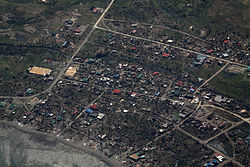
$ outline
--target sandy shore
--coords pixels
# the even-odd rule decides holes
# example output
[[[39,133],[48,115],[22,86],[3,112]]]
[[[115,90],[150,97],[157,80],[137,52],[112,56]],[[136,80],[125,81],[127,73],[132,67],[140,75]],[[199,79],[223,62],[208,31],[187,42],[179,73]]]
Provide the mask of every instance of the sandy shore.
[[[60,137],[57,137],[51,134],[46,133],[35,130],[24,126],[20,126],[14,122],[0,121],[0,151],[4,150],[4,152],[0,153],[0,162],[1,158],[5,157],[5,161],[7,165],[12,162],[13,158],[13,149],[15,154],[15,161],[26,161],[25,163],[31,164],[37,162],[35,163],[40,163],[39,166],[44,167],[71,167],[109,167],[121,167],[122,165],[114,160],[108,158],[101,153],[87,146],[80,145],[71,141],[67,141]],[[23,152],[19,150],[24,150]]]

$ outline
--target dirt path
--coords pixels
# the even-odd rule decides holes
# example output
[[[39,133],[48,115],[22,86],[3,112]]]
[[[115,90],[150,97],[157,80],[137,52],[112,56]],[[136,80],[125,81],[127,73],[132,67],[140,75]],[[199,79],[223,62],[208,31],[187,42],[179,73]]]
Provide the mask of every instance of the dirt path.
[[[199,90],[209,82],[215,77],[223,71],[229,64],[229,62],[227,62],[225,66],[224,66],[219,70],[212,76],[207,80],[199,87],[196,89],[195,94],[198,92],[199,92]]]
[[[228,132],[225,132],[225,135],[228,139],[229,140],[233,150],[233,159],[235,156],[235,148],[234,143],[228,134]]]
[[[211,150],[212,150],[217,153],[221,154],[222,156],[236,164],[240,167],[245,167],[245,166],[241,164],[237,161],[232,158],[227,156],[218,150],[208,144],[204,141],[196,137],[185,131],[179,127],[176,129],[178,130],[185,134],[189,136],[200,143],[201,144],[205,146]]]
[[[86,38],[83,41],[75,51],[69,60],[67,60],[66,65],[65,67],[61,69],[57,76],[52,83],[48,88],[41,92],[31,96],[21,97],[4,96],[0,96],[0,99],[7,98],[13,98],[24,99],[33,98],[40,95],[40,94],[45,93],[51,92],[52,89],[61,78],[69,67],[73,62],[74,57],[75,57],[86,43],[91,35],[96,30],[98,25],[101,21],[110,8],[113,4],[115,0],[111,0],[111,1],[108,6],[96,22],[93,26]]]
[[[136,36],[112,30],[109,30],[105,28],[100,27],[96,27],[97,29],[109,32],[123,36],[136,39],[141,40],[142,40],[154,43],[161,45],[167,46],[171,48],[173,48],[190,53],[193,53],[198,55],[199,54],[203,56],[207,56],[206,57],[222,61],[228,63],[245,67],[248,67],[248,65],[243,64],[236,62],[228,60],[213,56],[198,52],[193,50],[187,49],[177,46],[173,45],[158,41],[153,40],[146,38]]]
[[[249,124],[250,124],[250,118],[244,118],[238,114],[236,114],[236,113],[225,109],[220,107],[208,104],[203,104],[205,105],[201,105],[205,107],[210,107],[215,108],[219,110],[224,111],[230,114],[235,116],[236,117],[237,117],[246,122]]]

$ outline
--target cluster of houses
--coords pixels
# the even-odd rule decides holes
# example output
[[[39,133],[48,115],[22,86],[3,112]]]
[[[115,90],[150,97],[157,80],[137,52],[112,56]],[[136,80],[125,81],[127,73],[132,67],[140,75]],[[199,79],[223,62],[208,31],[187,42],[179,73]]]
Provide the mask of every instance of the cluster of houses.
[[[214,167],[218,165],[219,165],[219,163],[223,162],[225,158],[220,154],[218,153],[214,153],[213,156],[214,159],[213,159],[205,164],[204,163],[204,167]]]
[[[194,115],[190,116],[195,110],[197,105],[200,101],[219,106],[232,104],[234,100],[223,96],[215,92],[204,90],[198,95],[194,92],[200,84],[205,81],[202,77],[197,78],[197,83],[191,82],[188,74],[172,74],[153,63],[177,59],[178,55],[176,49],[145,42],[131,38],[123,38],[110,32],[101,37],[93,42],[101,42],[109,47],[109,53],[89,54],[84,56],[80,55],[74,58],[73,62],[49,94],[42,94],[26,101],[27,105],[31,112],[25,112],[17,119],[19,123],[30,125],[39,130],[58,134],[67,126],[72,125],[60,135],[68,140],[81,140],[86,137],[92,141],[88,144],[100,150],[108,149],[113,151],[108,153],[108,158],[117,155],[123,158],[128,158],[134,162],[145,160],[147,156],[141,152],[136,150],[149,142],[149,138],[155,138],[165,133],[171,136],[169,131],[177,124],[187,119],[181,128],[202,139],[208,139],[229,126],[226,120],[204,109],[198,110]],[[181,37],[160,32],[154,39],[188,49],[195,50],[202,54],[184,53],[191,62],[191,66],[195,68],[205,65],[213,66],[212,59],[207,56],[211,55],[221,58],[245,63],[245,59],[238,56],[243,53],[238,50],[242,48],[248,49],[248,44],[232,37],[228,37],[216,45],[209,43],[198,41],[186,36]],[[81,35],[88,27],[81,25],[77,25],[76,18],[72,17],[71,19],[67,19],[60,33],[50,33],[62,50],[67,51],[73,51],[75,41],[66,40],[65,34]],[[114,26],[117,30],[136,35],[144,35],[154,31],[154,27],[150,25],[149,32],[145,31],[146,26],[133,24],[118,26],[117,21]],[[52,69],[34,66],[28,69],[29,73],[53,81]],[[211,160],[204,165],[205,167],[216,166],[225,158],[216,152]],[[103,13],[103,8],[91,7],[90,11],[94,13]],[[232,66],[228,70],[238,73],[243,73],[241,68]],[[26,88],[26,95],[31,95],[35,93],[35,88]],[[8,110],[13,111],[16,107],[14,102],[8,104]],[[127,56],[114,57],[120,54],[123,49],[127,52]],[[0,101],[0,108],[6,108],[6,101]],[[237,138],[236,142],[241,145],[245,145],[241,138]],[[151,54],[143,54],[146,47]],[[240,113],[245,114],[248,110],[241,109]],[[148,127],[140,127],[143,123]],[[149,134],[145,138],[145,131]],[[210,38],[210,42],[215,40]],[[219,61],[219,65],[224,63]],[[141,63],[142,59],[145,64]]]
[[[114,30],[133,35],[146,37],[150,35],[152,39],[158,41],[188,49],[196,51],[206,55],[210,55],[224,59],[226,59],[245,64],[247,64],[247,58],[249,53],[244,51],[249,51],[250,47],[249,42],[239,37],[238,34],[232,33],[225,33],[215,34],[212,36],[206,37],[206,39],[199,39],[183,34],[178,33],[171,30],[166,30],[165,28],[155,27],[151,25],[143,24],[138,24],[126,22],[114,21],[107,21],[106,25],[110,26]],[[174,29],[182,29],[180,28],[174,27]],[[152,36],[152,34],[156,34],[156,36]],[[168,26],[172,27],[169,23]],[[199,61],[196,62],[199,64]]]
[[[131,146],[130,142],[124,141],[121,146],[115,135],[111,133],[110,128],[100,127],[100,125],[106,124],[113,119],[113,112],[124,115],[129,115],[137,113],[145,115],[150,115],[150,119],[157,119],[159,123],[155,137],[167,131],[173,125],[180,122],[189,116],[195,109],[195,103],[198,103],[200,99],[194,93],[197,86],[189,81],[188,77],[181,78],[149,67],[125,61],[121,59],[111,59],[105,56],[99,59],[100,53],[95,56],[74,58],[74,62],[66,71],[62,80],[58,82],[54,89],[52,94],[39,97],[29,104],[34,105],[34,112],[28,113],[24,113],[23,118],[18,120],[24,124],[31,124],[41,130],[57,133],[59,131],[77,117],[80,113],[84,113],[72,124],[72,128],[61,135],[68,139],[80,139],[87,136],[96,143],[108,143],[111,145],[110,149],[118,145],[117,151],[122,148],[126,151]],[[225,128],[226,123],[217,119],[216,124],[211,121],[206,122],[194,114],[195,117],[187,121],[185,125],[189,124],[192,128],[197,127],[198,131],[194,130],[194,134],[204,136],[214,135],[219,131],[216,129]],[[210,92],[202,93],[209,100],[220,103],[228,102],[231,99],[225,99],[217,95]],[[30,73],[45,76],[50,75],[51,70],[39,67],[33,67],[29,69]],[[142,154],[131,154],[130,158],[136,161],[144,158]],[[201,62],[200,66],[207,57],[197,55],[193,62]],[[168,59],[173,52],[162,52],[162,59]],[[134,45],[136,45],[136,41],[131,40]],[[29,93],[33,89],[27,89]],[[199,113],[205,113],[204,110]]]

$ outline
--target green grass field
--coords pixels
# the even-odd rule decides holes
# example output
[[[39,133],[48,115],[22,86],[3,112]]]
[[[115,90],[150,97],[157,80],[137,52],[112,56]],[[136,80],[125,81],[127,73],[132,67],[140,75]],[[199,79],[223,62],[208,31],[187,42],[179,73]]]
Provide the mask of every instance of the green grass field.
[[[239,75],[231,74],[227,72],[224,72],[220,74],[210,82],[210,87],[215,90],[230,97],[240,100],[247,104],[249,107],[250,105],[250,78],[248,78],[244,75],[243,74]]]
[[[193,82],[197,82],[197,81],[199,77],[203,79],[204,81],[208,79],[219,70],[219,67],[207,68],[202,67],[204,66],[199,66],[192,69],[189,69],[188,73],[190,74],[191,80]]]
[[[210,30],[210,33],[214,33],[218,30],[232,29],[237,30],[244,33],[250,33],[249,29],[250,25],[250,1],[248,0],[195,0],[189,1],[181,0],[175,1],[177,0],[146,0],[142,2],[138,1],[130,0],[117,0],[112,7],[107,17],[112,18],[119,19],[123,19],[143,22],[154,23],[158,24],[167,20],[181,24],[183,24],[182,28],[187,31],[189,26],[193,25],[198,28],[203,29],[205,28]]]

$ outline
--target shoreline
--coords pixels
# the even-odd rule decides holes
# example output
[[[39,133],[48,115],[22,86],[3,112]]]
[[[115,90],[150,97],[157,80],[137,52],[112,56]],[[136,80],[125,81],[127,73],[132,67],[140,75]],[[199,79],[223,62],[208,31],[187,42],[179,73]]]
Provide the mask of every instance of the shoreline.
[[[112,167],[119,167],[123,165],[114,160],[108,158],[104,155],[102,153],[98,152],[87,146],[80,145],[72,142],[73,141],[67,141],[64,139],[60,137],[55,136],[52,134],[44,132],[42,132],[29,128],[25,126],[22,127],[20,126],[15,122],[10,122],[2,120],[0,120],[0,126],[4,126],[4,125],[15,129],[23,133],[31,135],[39,135],[43,137],[50,138],[50,139],[62,144],[78,151],[83,152],[92,156],[103,162],[109,166]]]

